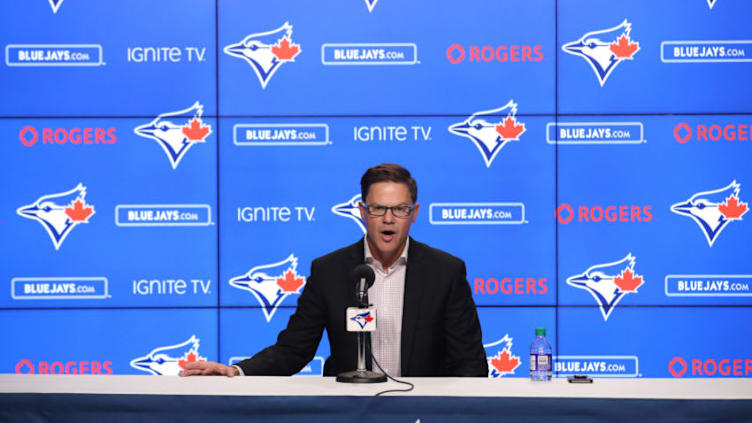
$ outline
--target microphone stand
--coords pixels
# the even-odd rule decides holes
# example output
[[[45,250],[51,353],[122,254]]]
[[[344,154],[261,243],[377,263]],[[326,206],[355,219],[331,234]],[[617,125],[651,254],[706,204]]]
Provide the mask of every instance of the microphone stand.
[[[357,360],[357,370],[346,372],[338,374],[336,378],[336,382],[355,383],[375,383],[386,382],[387,378],[384,374],[370,371],[366,369],[366,339],[365,332],[357,332],[358,353]],[[360,307],[368,307],[367,291],[365,278],[361,278],[359,288],[357,294],[357,300]]]

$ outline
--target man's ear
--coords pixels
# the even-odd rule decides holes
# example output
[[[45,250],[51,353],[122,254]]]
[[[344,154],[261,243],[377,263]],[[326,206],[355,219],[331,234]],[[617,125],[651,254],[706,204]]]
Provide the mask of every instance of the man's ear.
[[[419,210],[420,204],[416,203],[412,212],[411,219],[411,223],[415,223],[416,221]]]

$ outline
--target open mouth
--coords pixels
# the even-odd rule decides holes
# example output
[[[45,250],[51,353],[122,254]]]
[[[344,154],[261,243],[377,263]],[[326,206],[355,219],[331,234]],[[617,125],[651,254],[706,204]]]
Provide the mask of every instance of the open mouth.
[[[384,230],[382,231],[381,232],[382,240],[386,242],[391,242],[395,235],[395,232],[391,230]]]

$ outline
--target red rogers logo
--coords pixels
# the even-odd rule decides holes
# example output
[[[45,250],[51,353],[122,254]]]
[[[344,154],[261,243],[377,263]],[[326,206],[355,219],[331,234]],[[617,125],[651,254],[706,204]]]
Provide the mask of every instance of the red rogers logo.
[[[23,359],[18,362],[15,368],[15,374],[83,374],[107,374],[112,375],[113,373],[111,366],[113,361],[70,361],[65,364],[59,361],[55,361],[51,363],[44,361],[39,361],[36,367],[29,359]]]
[[[710,376],[714,377],[725,376],[752,376],[752,359],[692,359],[689,367],[687,362],[682,357],[675,357],[668,363],[668,369],[673,377],[683,377],[689,369],[691,376]]]
[[[700,141],[750,141],[750,125],[737,125],[731,124],[723,126],[715,124],[713,125],[698,125],[693,129],[688,123],[678,123],[674,129],[674,136],[677,142],[684,144],[693,139]]]
[[[555,212],[556,217],[559,223],[564,224],[569,224],[576,216],[579,222],[600,222],[604,220],[608,222],[649,222],[653,220],[652,210],[652,206],[617,205],[601,206],[578,206],[576,211],[571,205],[564,203],[559,206]]]
[[[105,128],[74,128],[70,129],[64,128],[41,128],[41,140],[43,144],[64,144],[68,143],[73,144],[113,144],[117,142],[116,131],[115,127]],[[30,147],[36,144],[40,139],[40,135],[35,127],[27,125],[22,128],[19,133],[19,139],[25,146]]]
[[[548,293],[547,278],[517,277],[512,278],[508,277],[506,278],[475,278],[474,283],[474,294],[529,294],[533,294],[542,295]]]
[[[489,45],[485,46],[469,46],[467,55],[470,62],[491,62],[495,60],[501,62],[540,62],[544,58],[541,45],[532,46],[528,45],[508,45],[492,46]],[[456,43],[449,46],[446,53],[448,60],[453,64],[460,64],[466,57],[466,49]]]

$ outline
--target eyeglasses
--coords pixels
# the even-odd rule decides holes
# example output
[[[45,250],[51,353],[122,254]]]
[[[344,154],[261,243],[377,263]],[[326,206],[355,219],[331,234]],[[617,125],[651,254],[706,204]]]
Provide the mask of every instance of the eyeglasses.
[[[391,207],[374,204],[366,204],[366,210],[369,215],[378,217],[386,215],[387,210],[391,210],[392,216],[399,218],[405,218],[410,216],[415,206],[404,205],[392,206]]]

